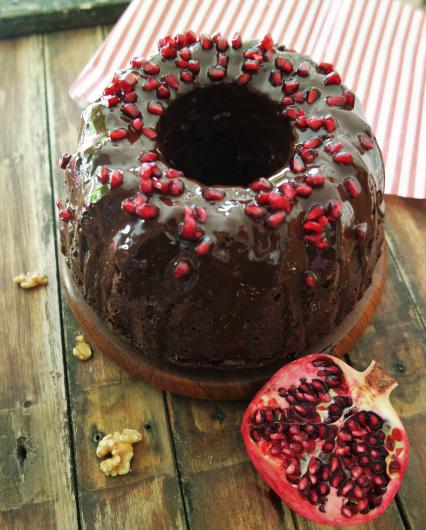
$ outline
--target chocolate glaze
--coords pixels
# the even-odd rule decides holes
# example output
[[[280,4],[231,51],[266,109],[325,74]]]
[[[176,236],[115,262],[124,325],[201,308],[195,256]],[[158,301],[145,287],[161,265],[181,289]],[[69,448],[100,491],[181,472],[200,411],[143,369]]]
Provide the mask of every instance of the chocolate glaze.
[[[142,354],[187,366],[216,368],[260,366],[279,360],[287,361],[326,334],[350,312],[370,283],[383,241],[384,190],[384,171],[380,151],[374,139],[374,149],[364,152],[357,135],[371,133],[357,101],[353,110],[327,106],[324,97],[342,94],[344,85],[324,85],[324,75],[312,60],[279,46],[251,78],[247,87],[228,86],[242,73],[243,52],[259,43],[252,40],[236,50],[230,48],[225,52],[229,59],[226,76],[222,81],[212,81],[208,76],[208,67],[217,63],[216,49],[203,50],[198,42],[190,46],[193,59],[200,61],[201,69],[193,84],[180,81],[178,90],[170,88],[170,98],[161,100],[165,110],[161,118],[146,111],[148,101],[158,101],[155,91],[142,90],[146,76],[141,69],[121,71],[120,78],[132,70],[138,77],[136,106],[141,110],[145,127],[157,128],[158,141],[132,131],[128,139],[112,143],[107,132],[118,127],[130,128],[131,120],[123,115],[120,105],[108,109],[98,100],[83,112],[78,149],[65,170],[69,191],[68,206],[73,212],[73,221],[61,225],[62,250],[71,273],[87,301],[117,334],[136,345]],[[256,177],[267,177],[275,185],[304,178],[291,172],[289,161],[301,143],[314,136],[320,136],[323,140],[314,163],[307,165],[307,171],[319,171],[327,177],[324,187],[315,189],[309,199],[298,198],[283,224],[273,230],[247,216],[243,207],[256,196],[247,184]],[[180,162],[191,177],[184,177],[185,191],[179,198],[154,194],[149,201],[161,208],[159,217],[148,222],[121,209],[123,199],[133,196],[138,190],[139,154],[153,149],[161,155],[158,166],[163,169]],[[283,128],[276,124],[283,92],[281,86],[273,87],[269,78],[276,57],[287,58],[296,66],[307,60],[312,67],[306,78],[292,72],[283,76],[285,81],[297,78],[300,92],[316,87],[322,96],[312,104],[298,104],[307,116],[334,115],[338,125],[334,132],[301,130],[283,118]],[[234,164],[235,174],[229,173],[231,154],[222,151],[223,165],[213,159],[211,172],[206,151],[210,123],[200,124],[202,143],[195,163],[188,154],[193,136],[193,127],[183,138],[182,153],[177,144],[179,135],[174,133],[167,139],[175,120],[182,116],[181,123],[197,124],[200,117],[218,114],[221,92],[227,111],[233,113],[232,92],[241,95],[241,108],[221,122],[218,135],[229,125],[229,143],[235,145],[236,159],[241,153],[249,155],[248,162]],[[326,249],[316,248],[303,240],[303,219],[312,204],[326,204],[332,199],[343,200],[342,217],[327,231],[331,245]],[[200,205],[208,211],[208,218],[202,228],[213,243],[212,252],[202,257],[193,252],[195,244],[179,236],[184,205]],[[237,150],[237,132],[244,102],[253,102],[247,90],[264,100],[255,110],[254,120],[262,129],[262,157],[256,165],[258,154],[254,144]],[[327,138],[338,139],[353,156],[353,165],[337,165],[323,147]],[[97,173],[101,164],[124,171],[124,183],[114,190],[98,182]],[[156,80],[171,72],[180,77],[174,62],[155,55],[150,60],[162,68]],[[177,281],[171,273],[176,261],[183,258],[191,264],[191,274]],[[206,183],[227,193],[223,201],[209,202],[201,195]],[[355,199],[349,196],[343,184],[345,177],[356,177],[361,187],[361,195]],[[190,108],[190,104],[180,105],[179,99],[191,98],[190,91],[203,105],[190,116],[181,110]],[[353,227],[360,223],[367,223],[367,237],[363,242],[355,239]],[[308,288],[303,280],[307,270],[319,278],[316,288]],[[216,146],[221,144],[213,133],[210,141]],[[245,129],[241,140],[251,138]]]

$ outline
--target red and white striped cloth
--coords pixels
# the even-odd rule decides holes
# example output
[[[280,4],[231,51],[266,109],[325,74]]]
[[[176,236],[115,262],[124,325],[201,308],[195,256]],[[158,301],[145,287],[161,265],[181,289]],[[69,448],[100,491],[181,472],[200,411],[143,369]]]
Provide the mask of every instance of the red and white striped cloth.
[[[133,55],[147,55],[155,49],[158,38],[167,34],[190,29],[211,34],[218,30],[228,37],[238,30],[245,39],[262,36],[270,31],[276,41],[310,55],[314,60],[334,63],[346,85],[358,95],[384,154],[386,170],[386,192],[406,197],[426,198],[426,13],[394,0],[133,0],[98,51],[82,71],[70,89],[71,97],[83,106],[97,98],[116,70],[125,66]]]

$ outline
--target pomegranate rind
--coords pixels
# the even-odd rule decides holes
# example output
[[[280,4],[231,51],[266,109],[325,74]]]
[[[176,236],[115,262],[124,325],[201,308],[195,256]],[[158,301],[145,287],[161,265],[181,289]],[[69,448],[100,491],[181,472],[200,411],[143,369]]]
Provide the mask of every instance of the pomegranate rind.
[[[265,482],[292,510],[306,518],[319,524],[346,526],[366,523],[377,518],[386,510],[398,491],[407,467],[409,455],[409,447],[407,434],[395,410],[389,400],[389,394],[398,384],[377,368],[374,361],[363,373],[357,371],[339,359],[325,354],[312,354],[296,360],[284,366],[258,391],[244,414],[241,431],[247,452],[256,470]],[[390,427],[389,431],[392,439],[398,442],[398,448],[386,457],[388,475],[391,479],[383,496],[381,505],[364,514],[358,513],[349,518],[341,514],[342,498],[336,495],[336,489],[332,488],[328,495],[324,513],[302,496],[296,486],[292,485],[285,477],[285,468],[282,460],[265,451],[270,444],[267,440],[254,441],[250,434],[254,414],[259,408],[278,407],[288,407],[287,401],[278,395],[278,388],[297,384],[301,377],[306,377],[309,382],[309,371],[314,376],[318,368],[313,368],[312,361],[321,358],[327,358],[342,369],[354,403],[359,411],[363,410],[375,412],[381,416]],[[391,459],[397,457],[399,469],[397,473],[389,473]]]

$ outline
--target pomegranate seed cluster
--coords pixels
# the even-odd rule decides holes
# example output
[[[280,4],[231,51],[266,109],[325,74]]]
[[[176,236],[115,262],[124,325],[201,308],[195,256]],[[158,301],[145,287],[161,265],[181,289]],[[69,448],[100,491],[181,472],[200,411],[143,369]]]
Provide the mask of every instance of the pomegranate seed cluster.
[[[380,506],[393,475],[401,470],[399,456],[403,449],[400,445],[402,435],[399,429],[393,428],[376,412],[359,408],[350,395],[350,389],[341,368],[329,358],[319,356],[311,363],[313,376],[300,378],[297,383],[275,389],[287,406],[268,406],[256,409],[251,416],[250,433],[252,440],[268,454],[281,461],[286,479],[301,498],[305,498],[321,512],[329,512],[329,495],[340,497],[340,510],[343,517],[349,519],[357,514],[366,514]]]
[[[105,161],[89,170],[98,181],[99,194],[117,193],[122,212],[133,219],[149,224],[161,221],[167,208],[178,208],[175,236],[189,245],[191,256],[177,260],[172,270],[173,278],[180,280],[190,277],[196,259],[208,254],[216,247],[215,228],[211,219],[212,209],[225,212],[227,205],[232,205],[232,215],[241,215],[240,224],[253,223],[252,229],[287,233],[290,225],[299,218],[302,232],[292,229],[293,237],[300,237],[307,249],[315,249],[321,252],[334,247],[340,232],[338,226],[347,202],[355,215],[350,237],[357,244],[365,244],[372,235],[364,219],[356,218],[356,204],[368,189],[366,177],[369,167],[362,158],[370,151],[378,152],[367,125],[358,119],[356,134],[347,139],[347,115],[352,113],[355,106],[355,95],[341,85],[340,76],[329,62],[317,64],[274,42],[269,34],[257,42],[244,43],[238,33],[229,41],[219,33],[212,36],[187,32],[159,39],[159,54],[149,59],[134,56],[128,69],[115,74],[95,106],[105,121],[105,132],[99,149]],[[186,177],[183,171],[170,165],[162,153],[157,125],[176,98],[196,88],[229,83],[263,92],[266,81],[268,97],[279,105],[282,118],[288,122],[293,134],[293,141],[287,164],[277,176],[261,175],[242,190],[200,185]],[[76,217],[72,203],[65,203],[58,216],[65,223],[71,223]],[[316,272],[305,269],[303,278],[307,287],[316,288],[319,278]],[[75,160],[68,154],[63,154],[59,166],[68,172],[75,172]],[[126,154],[126,164],[120,165],[119,151]]]

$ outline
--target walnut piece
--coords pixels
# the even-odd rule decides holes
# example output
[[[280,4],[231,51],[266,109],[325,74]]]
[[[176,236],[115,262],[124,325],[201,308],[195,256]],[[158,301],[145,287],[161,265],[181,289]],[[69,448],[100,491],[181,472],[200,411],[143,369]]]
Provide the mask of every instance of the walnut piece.
[[[87,360],[91,357],[92,353],[90,346],[86,341],[84,336],[82,335],[78,335],[75,340],[75,346],[73,349],[73,355],[77,358],[82,361],[86,361]]]
[[[99,443],[96,452],[98,458],[111,454],[110,458],[103,460],[100,464],[100,469],[107,475],[114,476],[127,474],[130,470],[130,462],[133,456],[133,444],[141,441],[142,436],[138,431],[131,429],[124,429],[121,433],[117,431],[112,434],[107,434]]]
[[[33,288],[39,286],[46,285],[48,282],[47,275],[43,273],[35,272],[32,273],[20,274],[12,279],[19,286],[24,289],[28,289]]]

